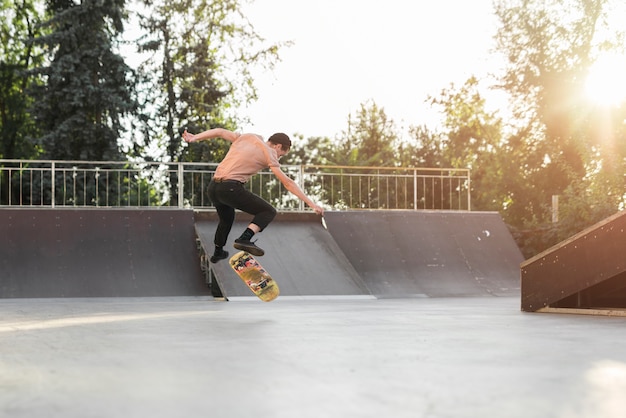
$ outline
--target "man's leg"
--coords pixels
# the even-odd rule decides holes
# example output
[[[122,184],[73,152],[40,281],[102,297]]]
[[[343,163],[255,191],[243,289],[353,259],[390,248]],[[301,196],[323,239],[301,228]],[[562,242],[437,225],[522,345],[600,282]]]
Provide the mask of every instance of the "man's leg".
[[[255,234],[264,230],[274,218],[276,215],[276,210],[271,205],[261,198],[253,194],[250,200],[256,202],[252,205],[248,205],[248,210],[243,210],[249,213],[255,215],[251,222],[240,238],[244,240],[250,240]]]
[[[215,249],[213,256],[209,259],[213,264],[228,257],[229,253],[223,249],[226,243],[235,218],[235,209],[229,206],[219,202],[219,198],[216,192],[216,183],[210,182],[208,189],[208,194],[216,209],[219,219],[214,238]]]
[[[276,210],[268,202],[250,192],[247,201],[245,205],[238,208],[250,214],[254,214],[254,218],[240,237],[235,240],[234,247],[241,250],[246,251],[254,255],[259,256],[264,255],[264,250],[251,241],[252,237],[257,233],[264,230],[274,218],[276,215]]]
[[[216,230],[214,238],[215,249],[213,255],[210,259],[211,262],[215,263],[222,259],[228,258],[229,253],[223,249],[225,245],[233,224],[235,217],[235,209],[226,205],[216,204],[216,209],[218,213],[219,221]]]
[[[253,215],[254,217],[248,227],[239,238],[235,240],[235,248],[249,252],[254,255],[261,256],[265,252],[250,240],[255,234],[265,229],[274,218],[276,214],[275,208],[262,198],[247,190],[243,184],[227,183],[230,185],[223,190],[219,188],[218,197],[221,203]]]

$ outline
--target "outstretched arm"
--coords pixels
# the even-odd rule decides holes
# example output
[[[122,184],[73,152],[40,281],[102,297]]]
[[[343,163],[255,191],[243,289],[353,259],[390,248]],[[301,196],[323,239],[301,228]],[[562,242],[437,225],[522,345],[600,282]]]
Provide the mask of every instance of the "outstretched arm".
[[[294,180],[289,177],[278,167],[270,167],[270,169],[274,174],[278,178],[288,191],[294,194],[309,206],[318,214],[324,216],[324,209],[320,206],[313,202],[302,190]]]
[[[197,142],[210,139],[218,138],[222,138],[231,142],[234,142],[241,134],[234,132],[221,128],[213,128],[215,129],[210,129],[195,135],[188,132],[186,128],[182,135],[184,141],[189,143],[193,142]]]

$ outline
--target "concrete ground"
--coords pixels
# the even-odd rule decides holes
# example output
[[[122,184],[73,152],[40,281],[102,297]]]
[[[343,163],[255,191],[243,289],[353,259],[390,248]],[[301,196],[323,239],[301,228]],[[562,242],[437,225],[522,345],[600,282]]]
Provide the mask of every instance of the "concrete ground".
[[[521,313],[519,297],[381,299],[361,298],[281,298],[267,305],[251,297],[229,303],[209,297],[177,297],[169,298],[0,299],[0,417],[154,417],[456,417],[582,417],[623,418],[626,414],[626,350],[623,346],[625,318]]]

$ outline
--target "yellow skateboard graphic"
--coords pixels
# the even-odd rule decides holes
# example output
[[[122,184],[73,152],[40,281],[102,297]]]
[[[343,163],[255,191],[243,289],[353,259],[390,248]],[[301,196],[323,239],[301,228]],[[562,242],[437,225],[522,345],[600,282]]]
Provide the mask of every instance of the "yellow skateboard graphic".
[[[229,261],[230,265],[240,278],[257,297],[265,302],[269,302],[275,299],[280,293],[278,285],[252,255],[246,252],[241,251],[231,257]]]

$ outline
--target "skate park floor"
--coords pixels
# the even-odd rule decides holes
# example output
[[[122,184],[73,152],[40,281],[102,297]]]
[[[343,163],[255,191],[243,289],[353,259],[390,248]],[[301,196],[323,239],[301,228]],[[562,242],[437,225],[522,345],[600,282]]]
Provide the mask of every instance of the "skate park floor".
[[[476,297],[450,298],[282,297],[269,304],[251,297],[229,302],[209,296],[167,297],[0,299],[0,417],[24,417],[154,417],[345,417],[625,417],[626,409],[626,351],[623,346],[624,317],[521,313],[519,297]]]

